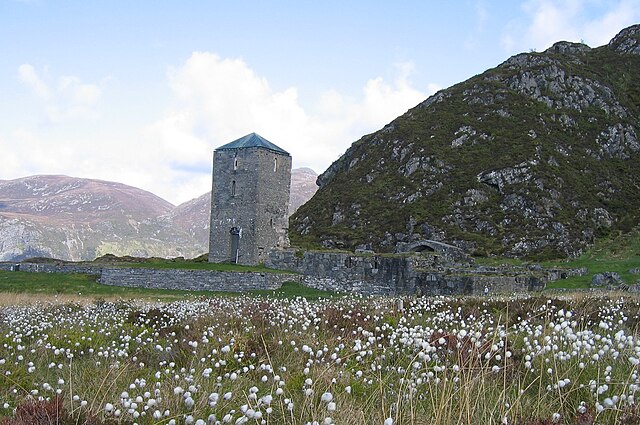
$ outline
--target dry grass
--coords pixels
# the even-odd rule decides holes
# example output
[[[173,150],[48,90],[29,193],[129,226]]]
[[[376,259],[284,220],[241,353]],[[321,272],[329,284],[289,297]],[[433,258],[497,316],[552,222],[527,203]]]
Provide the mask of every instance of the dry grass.
[[[121,300],[121,297],[94,297],[78,295],[66,294],[59,295],[45,294],[19,293],[14,293],[0,292],[0,306],[23,305],[28,305],[40,303],[48,304],[49,303],[71,303],[83,305],[91,304],[101,299],[107,301],[115,302]]]

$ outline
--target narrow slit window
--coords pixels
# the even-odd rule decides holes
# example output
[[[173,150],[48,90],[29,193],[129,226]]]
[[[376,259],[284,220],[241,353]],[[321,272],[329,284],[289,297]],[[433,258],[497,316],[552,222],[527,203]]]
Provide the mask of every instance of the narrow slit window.
[[[235,196],[236,194],[236,181],[234,181],[236,180],[232,181],[231,190],[231,196]]]
[[[274,172],[278,171],[277,170],[277,158],[274,158]]]
[[[238,166],[238,159],[236,158],[234,158],[233,169],[236,170],[237,170]]]

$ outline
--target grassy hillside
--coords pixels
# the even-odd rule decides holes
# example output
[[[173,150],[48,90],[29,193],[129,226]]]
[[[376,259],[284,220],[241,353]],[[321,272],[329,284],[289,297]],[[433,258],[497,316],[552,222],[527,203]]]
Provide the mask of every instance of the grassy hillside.
[[[626,285],[640,284],[640,274],[633,274],[628,271],[634,268],[640,268],[640,229],[636,229],[630,233],[600,240],[589,250],[578,258],[570,261],[544,263],[547,267],[556,265],[575,268],[586,267],[589,272],[584,276],[553,282],[547,285],[548,289],[567,288],[589,288],[592,276],[597,273],[608,272],[618,272]]]
[[[531,259],[536,261],[578,256],[595,241],[631,231],[640,221],[640,175],[637,170],[640,159],[640,78],[640,55],[616,51],[618,43],[593,49],[581,44],[561,43],[545,52],[516,55],[497,67],[440,92],[376,132],[359,139],[319,178],[320,190],[290,219],[291,242],[302,247],[353,248],[365,244],[380,252],[393,252],[398,243],[422,239],[436,239],[451,243],[479,256],[496,255]],[[624,37],[639,37],[639,25],[633,34]]]

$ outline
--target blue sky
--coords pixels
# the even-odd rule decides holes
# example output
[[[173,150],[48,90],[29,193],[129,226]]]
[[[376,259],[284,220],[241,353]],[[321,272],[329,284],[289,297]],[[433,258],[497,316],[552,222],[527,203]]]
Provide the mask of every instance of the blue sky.
[[[295,167],[308,166],[320,173],[361,136],[374,131],[437,91],[498,65],[513,54],[534,49],[542,51],[558,40],[582,41],[594,47],[607,43],[620,29],[640,21],[640,0],[416,1],[225,1],[100,1],[0,0],[0,179],[11,179],[34,174],[60,174],[117,181],[146,189],[176,204],[200,195],[210,189],[211,152],[216,147],[254,131],[292,153]]]

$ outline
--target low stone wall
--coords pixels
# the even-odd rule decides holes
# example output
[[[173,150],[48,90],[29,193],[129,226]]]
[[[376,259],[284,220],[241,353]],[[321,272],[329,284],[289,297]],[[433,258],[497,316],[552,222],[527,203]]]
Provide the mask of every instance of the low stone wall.
[[[587,270],[586,266],[581,268],[571,269],[545,269],[546,276],[549,281],[552,281],[566,279],[572,277],[583,276],[587,274]]]
[[[79,273],[97,276],[97,282],[105,285],[161,289],[242,292],[252,290],[271,290],[280,288],[284,282],[291,281],[301,282],[301,276],[296,274],[249,272],[225,272],[205,270],[170,269],[99,267],[93,266],[70,264],[47,264],[19,263],[19,271],[46,273]],[[12,271],[16,269],[16,263],[0,263],[0,270]]]
[[[247,272],[224,272],[201,270],[169,269],[125,268],[103,268],[98,282],[106,285],[132,287],[143,287],[159,289],[241,292],[252,290],[272,290],[280,288],[285,281],[300,281],[300,275],[288,274]]]
[[[269,257],[265,265],[271,268],[282,270],[291,270],[302,274],[302,284],[318,289],[345,292],[353,292],[374,295],[390,295],[404,292],[399,291],[412,276],[405,275],[412,270],[408,265],[408,257],[387,257],[372,255],[357,255],[349,253],[329,252],[298,252],[294,250],[277,250],[269,253]]]
[[[420,254],[397,256],[386,256],[371,254],[358,255],[350,253],[330,252],[306,252],[291,250],[279,250],[270,252],[266,266],[283,270],[293,270],[303,275],[302,284],[318,289],[378,295],[454,295],[459,294],[482,295],[486,287],[490,293],[502,293],[523,292],[543,289],[547,278],[543,271],[532,271],[525,268],[475,266],[470,263],[462,265],[438,254]]]
[[[425,295],[481,295],[485,294],[485,288],[488,294],[499,293],[506,293],[536,291],[544,289],[545,284],[543,279],[532,275],[516,275],[512,276],[504,275],[448,275],[430,272],[421,272],[417,278],[414,293]]]
[[[293,271],[300,274],[222,272],[199,270],[100,267],[88,265],[62,263],[58,264],[19,263],[20,271],[51,273],[79,273],[96,275],[99,282],[105,285],[169,289],[239,292],[260,289],[278,289],[285,281],[294,281],[316,289],[372,295],[410,295],[414,294],[431,295],[482,295],[486,289],[491,293],[508,293],[541,290],[546,282],[584,273],[585,270],[549,269],[508,266],[464,266],[458,263],[453,265],[441,256],[428,254],[395,256],[333,252],[306,252],[291,250],[279,250],[270,252],[266,266],[276,269]],[[0,270],[10,270],[16,268],[16,264],[0,263]]]
[[[305,286],[321,290],[351,293],[356,293],[370,295],[393,295],[397,293],[395,287],[383,282],[369,282],[355,279],[339,280],[333,278],[309,276],[303,276],[300,281]]]
[[[76,273],[100,276],[102,268],[100,267],[76,264],[61,263],[53,264],[25,263],[0,263],[0,270],[13,271],[35,272],[42,273],[65,273],[69,274]]]

